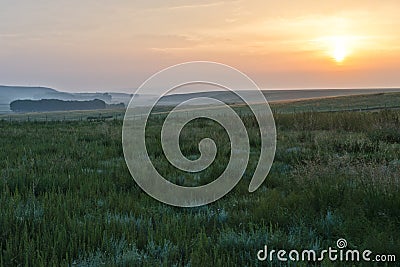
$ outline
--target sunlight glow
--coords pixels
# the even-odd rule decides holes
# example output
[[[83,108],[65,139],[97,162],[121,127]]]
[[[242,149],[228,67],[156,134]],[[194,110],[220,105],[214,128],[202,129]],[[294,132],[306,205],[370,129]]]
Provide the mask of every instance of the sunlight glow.
[[[316,43],[319,50],[324,52],[324,54],[329,56],[332,60],[338,64],[344,63],[347,58],[353,53],[355,48],[361,45],[360,40],[364,37],[354,36],[350,36],[328,36],[319,38],[314,40]]]
[[[346,42],[345,38],[341,37],[335,37],[332,45],[333,47],[332,56],[335,61],[339,63],[343,62],[344,60],[347,56],[349,52],[348,53],[348,48],[346,45],[347,42]]]

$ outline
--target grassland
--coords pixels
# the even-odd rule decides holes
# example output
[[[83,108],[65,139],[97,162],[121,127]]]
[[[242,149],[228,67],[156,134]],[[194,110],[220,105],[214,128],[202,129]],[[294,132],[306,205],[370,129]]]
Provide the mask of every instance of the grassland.
[[[0,120],[15,121],[27,121],[40,122],[63,121],[84,121],[91,117],[98,117],[100,120],[104,117],[112,117],[115,119],[123,119],[124,113],[124,109],[104,109],[102,110],[96,110],[74,111],[69,111],[47,112],[40,112],[20,113],[0,114]]]
[[[339,111],[356,111],[363,110],[388,109],[400,109],[400,93],[378,93],[374,94],[347,96],[327,97],[296,101],[288,101],[274,102],[271,106],[280,112],[305,112],[318,111],[322,112]]]
[[[306,101],[277,106],[276,120],[278,136],[276,157],[269,176],[259,190],[251,194],[246,190],[258,159],[260,143],[254,117],[244,112],[242,116],[251,137],[252,149],[249,166],[240,182],[233,191],[219,201],[203,207],[186,209],[170,207],[151,198],[138,187],[130,175],[124,161],[121,144],[121,120],[90,122],[85,120],[36,122],[0,121],[0,247],[0,266],[173,266],[249,266],[260,265],[255,254],[265,245],[278,249],[311,249],[320,250],[335,246],[337,238],[345,238],[352,249],[368,249],[377,254],[393,254],[400,260],[400,110],[387,110],[356,112],[343,111],[331,113],[317,112],[284,112],[307,105]],[[217,177],[224,168],[229,150],[227,134],[210,121],[199,120],[183,131],[182,154],[192,158],[198,156],[197,143],[204,136],[213,137],[219,149],[216,161],[204,172],[191,175],[179,172],[168,163],[159,149],[160,118],[153,118],[148,126],[148,150],[158,170],[177,184],[188,185],[204,184]],[[354,106],[354,98],[325,99],[337,110]],[[387,97],[382,95],[362,98],[363,103],[378,103],[376,97]],[[274,261],[262,263],[269,266],[291,265]],[[340,266],[326,260],[322,266]],[[304,263],[295,266],[305,266],[313,263]]]

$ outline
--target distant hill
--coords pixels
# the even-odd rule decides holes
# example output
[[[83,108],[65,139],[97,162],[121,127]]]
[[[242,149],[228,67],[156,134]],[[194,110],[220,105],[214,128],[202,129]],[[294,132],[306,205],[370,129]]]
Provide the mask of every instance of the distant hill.
[[[115,104],[123,102],[126,105],[129,101],[132,95],[120,93],[116,93],[117,99],[113,99],[112,93],[75,93],[61,92],[51,88],[43,87],[35,87],[13,86],[0,86],[0,113],[10,112],[10,102],[17,100],[30,100],[53,99],[57,99],[67,101],[78,101],[91,100],[98,99],[103,101],[108,104]]]
[[[107,93],[73,93],[61,92],[51,88],[43,87],[30,87],[8,86],[0,86],[0,102],[4,103],[13,101],[17,99],[29,99],[33,100],[48,99],[73,100],[92,100],[97,98],[106,102],[108,101],[110,102],[112,97]]]
[[[40,100],[17,100],[10,103],[10,107],[12,111],[17,112],[38,112],[59,111],[80,110],[86,110],[105,109],[107,106],[105,102],[101,100],[97,99],[88,101],[66,101],[55,99],[44,99]]]
[[[14,100],[17,99],[40,99],[46,96],[47,95],[55,94],[59,91],[49,88],[45,87],[29,87],[7,86],[0,86],[0,102],[3,103],[9,103]]]
[[[61,92],[51,88],[43,87],[2,86],[0,86],[0,113],[4,113],[11,112],[10,107],[11,102],[17,100],[28,100],[57,99],[67,101],[85,101],[97,99],[104,101],[109,107],[117,107],[110,104],[117,104],[122,103],[127,106],[133,94],[111,92],[107,93],[75,93]],[[312,98],[331,97],[353,95],[382,93],[393,92],[400,92],[400,88],[377,88],[375,89],[326,89],[270,90],[263,90],[263,93],[269,102],[280,101],[288,101]],[[162,98],[158,104],[163,105],[174,106],[194,97],[211,97],[216,98],[226,103],[234,104],[241,103],[241,100],[234,94],[228,91],[213,91],[209,92],[205,92],[167,95]],[[157,98],[156,96],[144,94],[136,97],[140,97],[140,105],[151,105]]]

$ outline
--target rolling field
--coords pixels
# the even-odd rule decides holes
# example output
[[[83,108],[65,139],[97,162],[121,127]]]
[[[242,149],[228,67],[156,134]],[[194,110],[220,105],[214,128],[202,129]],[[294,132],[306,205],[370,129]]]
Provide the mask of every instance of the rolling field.
[[[274,100],[274,97],[270,103],[271,109],[276,113],[291,113],[314,112],[359,111],[381,109],[400,109],[400,93],[396,92],[389,92],[387,93],[380,93],[349,96],[324,97],[302,100]],[[101,110],[71,111],[47,112],[13,113],[0,114],[0,120],[15,121],[36,121],[40,122],[63,121],[84,121],[92,118],[96,118],[100,120],[109,118],[120,120],[124,118],[125,109],[105,109]],[[160,113],[167,112],[172,106],[156,105],[155,112]],[[248,109],[242,108],[244,104],[239,103],[230,105],[239,111],[246,110],[244,113],[248,113]],[[189,110],[195,108],[208,108],[208,106],[199,106],[195,107],[188,107]],[[281,94],[279,99],[290,99],[289,95],[283,96]],[[185,99],[190,95],[185,95]]]
[[[400,109],[400,93],[377,93],[375,94],[371,94],[348,96],[341,96],[295,101],[289,101],[273,102],[272,107],[279,112],[293,112],[328,111],[326,112],[335,111],[356,111],[363,110],[386,109]]]
[[[313,249],[319,251],[334,246],[339,238],[346,238],[349,249],[369,249],[375,254],[390,254],[400,258],[400,112],[397,108],[361,112],[345,111],[364,107],[397,105],[400,94],[380,94],[376,95],[325,99],[273,104],[278,136],[275,160],[267,179],[257,191],[249,193],[247,189],[259,155],[260,140],[255,118],[242,110],[241,115],[251,138],[251,152],[248,167],[238,185],[222,199],[209,205],[196,208],[176,208],[161,203],[148,196],[133,180],[124,161],[121,142],[122,116],[106,121],[87,121],[86,117],[97,113],[62,114],[66,121],[36,120],[33,113],[29,120],[8,120],[8,115],[0,118],[0,266],[258,266],[295,266],[291,263],[257,261],[257,252],[265,246],[277,249]],[[191,186],[205,184],[216,178],[224,170],[230,153],[228,136],[220,126],[208,120],[195,120],[182,134],[182,153],[191,159],[199,156],[198,141],[205,137],[212,137],[219,148],[216,160],[209,168],[199,173],[189,174],[176,170],[160,151],[160,117],[149,120],[147,146],[157,170],[176,184]],[[340,266],[339,262],[332,263],[328,259],[316,266]],[[314,263],[302,262],[295,265],[308,266]]]

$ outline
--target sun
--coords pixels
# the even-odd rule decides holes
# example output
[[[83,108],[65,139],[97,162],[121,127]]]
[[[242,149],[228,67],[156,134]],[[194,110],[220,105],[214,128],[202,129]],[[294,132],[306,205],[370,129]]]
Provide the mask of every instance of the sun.
[[[338,63],[341,63],[345,60],[349,53],[348,43],[345,37],[332,37],[331,54],[332,58]]]
[[[335,36],[326,36],[314,39],[314,44],[317,50],[323,52],[323,55],[328,57],[334,62],[338,65],[343,65],[345,62],[353,52],[359,38],[357,36],[345,35],[339,35]]]

